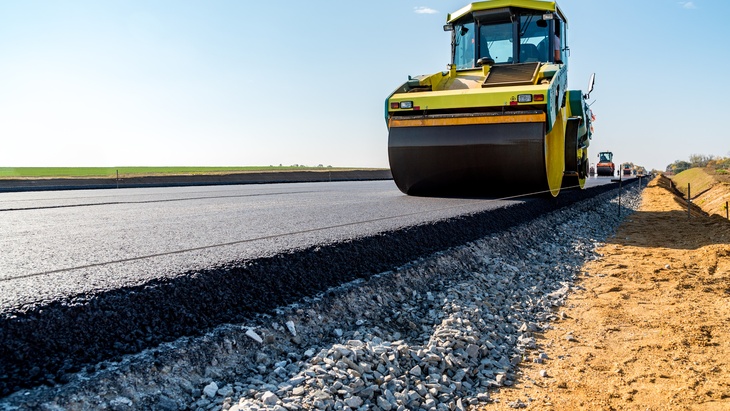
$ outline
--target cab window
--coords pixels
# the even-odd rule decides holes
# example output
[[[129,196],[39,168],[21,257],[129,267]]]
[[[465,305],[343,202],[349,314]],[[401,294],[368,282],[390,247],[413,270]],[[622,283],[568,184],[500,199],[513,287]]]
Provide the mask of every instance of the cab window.
[[[478,56],[493,59],[495,64],[506,63],[512,63],[514,59],[514,51],[512,36],[513,38],[513,26],[511,22],[504,22],[485,25],[481,25],[479,29],[480,41],[480,52]]]
[[[549,26],[547,21],[542,19],[542,16],[534,15],[521,16],[519,32],[520,40],[520,62],[545,62],[550,61],[550,55]]]
[[[459,24],[454,26],[454,63],[458,70],[474,68],[475,66],[475,37],[474,22]]]

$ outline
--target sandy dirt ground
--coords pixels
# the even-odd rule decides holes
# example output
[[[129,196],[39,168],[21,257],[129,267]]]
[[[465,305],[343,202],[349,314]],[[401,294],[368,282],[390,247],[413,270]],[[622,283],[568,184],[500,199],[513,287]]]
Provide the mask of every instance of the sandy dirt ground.
[[[643,192],[641,209],[624,222],[615,235],[598,251],[603,257],[586,265],[573,293],[565,306],[559,309],[560,320],[553,324],[553,329],[534,335],[538,342],[537,350],[527,353],[514,386],[490,393],[494,402],[480,408],[481,411],[522,408],[542,410],[730,410],[730,222],[716,215],[711,217],[697,213],[688,219],[686,205],[668,190],[668,179],[661,177],[654,180]]]

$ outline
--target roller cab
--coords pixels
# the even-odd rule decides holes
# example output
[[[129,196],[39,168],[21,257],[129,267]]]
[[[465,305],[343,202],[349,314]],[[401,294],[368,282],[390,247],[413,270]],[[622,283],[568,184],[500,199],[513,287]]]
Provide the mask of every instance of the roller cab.
[[[448,16],[444,29],[451,33],[452,58],[447,70],[433,74],[410,77],[386,99],[385,116],[389,134],[388,150],[391,169],[395,182],[402,192],[413,195],[472,194],[487,195],[546,193],[556,196],[563,187],[583,187],[588,171],[587,148],[591,138],[591,115],[584,93],[567,88],[567,69],[566,18],[554,2],[530,0],[493,0],[472,3]]]

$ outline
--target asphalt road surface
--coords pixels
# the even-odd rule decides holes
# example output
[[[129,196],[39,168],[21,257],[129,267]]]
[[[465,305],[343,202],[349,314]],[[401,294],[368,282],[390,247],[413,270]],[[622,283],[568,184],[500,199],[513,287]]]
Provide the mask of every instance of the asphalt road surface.
[[[170,276],[236,261],[259,258],[282,252],[372,235],[381,232],[491,209],[532,199],[507,200],[409,197],[399,192],[391,181],[309,183],[260,185],[13,193],[0,195],[0,248],[0,310],[74,294],[139,284],[157,277]],[[590,179],[590,185],[606,183],[609,179]]]

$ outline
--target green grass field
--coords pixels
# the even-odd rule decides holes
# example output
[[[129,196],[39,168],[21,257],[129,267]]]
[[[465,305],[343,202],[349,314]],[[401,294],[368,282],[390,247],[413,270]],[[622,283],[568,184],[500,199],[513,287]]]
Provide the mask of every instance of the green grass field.
[[[121,176],[171,175],[225,174],[230,173],[276,171],[315,171],[338,170],[350,170],[355,168],[312,167],[294,166],[243,166],[239,167],[105,167],[19,167],[15,168],[9,167],[0,167],[0,178],[43,178],[66,177],[76,178],[99,177],[116,177],[117,173]]]

